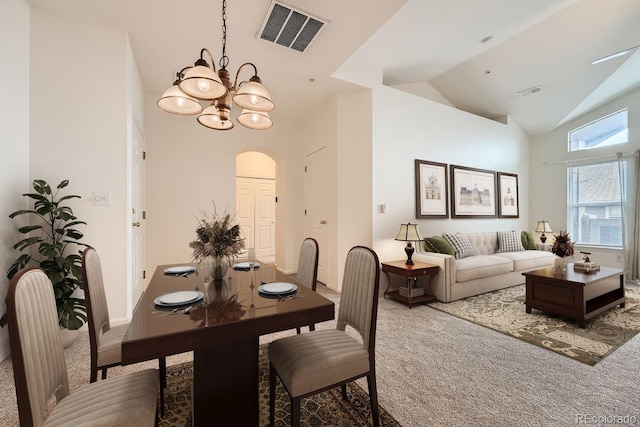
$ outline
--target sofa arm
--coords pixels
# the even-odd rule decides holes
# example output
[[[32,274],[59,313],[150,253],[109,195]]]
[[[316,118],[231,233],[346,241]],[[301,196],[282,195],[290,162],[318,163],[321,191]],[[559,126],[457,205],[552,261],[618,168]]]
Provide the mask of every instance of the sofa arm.
[[[440,269],[439,273],[431,278],[431,287],[430,292],[441,302],[451,302],[451,285],[455,280],[455,257],[446,254],[426,252],[415,253],[412,260],[437,265]]]

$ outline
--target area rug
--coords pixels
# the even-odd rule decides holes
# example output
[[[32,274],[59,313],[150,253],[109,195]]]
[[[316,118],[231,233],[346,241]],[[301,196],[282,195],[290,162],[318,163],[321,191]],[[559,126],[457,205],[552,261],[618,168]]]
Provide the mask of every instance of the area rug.
[[[525,312],[525,284],[448,303],[435,302],[429,303],[430,307],[495,330],[593,366],[617,349],[640,332],[640,290],[633,288],[625,288],[626,302],[625,308],[616,307],[588,320],[585,329],[580,329],[576,321],[547,313],[534,309],[530,315]]]
[[[349,401],[343,401],[339,387],[301,400],[301,425],[314,426],[342,426],[346,427],[370,425],[370,411],[369,396],[360,386],[351,382],[347,387]],[[173,426],[191,426],[191,407],[190,389],[193,371],[192,362],[167,367],[167,386],[165,390],[165,413],[158,424],[162,427]],[[267,345],[261,345],[259,356],[259,407],[260,413],[259,426],[269,426],[269,375]],[[278,382],[276,399],[275,426],[290,426],[290,405],[289,398],[282,384]],[[380,406],[380,426],[399,426],[401,425]]]

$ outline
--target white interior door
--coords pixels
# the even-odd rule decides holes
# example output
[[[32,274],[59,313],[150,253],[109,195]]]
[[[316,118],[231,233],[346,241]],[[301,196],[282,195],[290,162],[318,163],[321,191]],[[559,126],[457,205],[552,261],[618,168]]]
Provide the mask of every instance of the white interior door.
[[[327,198],[326,175],[327,149],[323,148],[308,155],[306,159],[305,188],[305,237],[312,237],[318,242],[319,250],[318,273],[318,281],[326,284],[328,277],[328,260],[327,215],[326,206]]]
[[[144,235],[145,231],[144,222],[144,178],[145,174],[144,161],[144,155],[145,143],[144,136],[136,120],[134,118],[132,127],[131,164],[131,187],[130,191],[131,197],[131,250],[131,280],[130,297],[128,303],[128,312],[131,314],[135,305],[144,291],[145,287],[144,276],[144,267],[145,263],[144,254]]]
[[[255,222],[254,205],[255,201],[253,178],[244,178],[238,177],[236,180],[236,220],[242,231],[245,241],[245,248],[254,248],[254,226]]]
[[[262,258],[275,256],[275,180],[267,179],[256,179],[254,182],[255,196],[255,250],[257,258]]]
[[[236,192],[236,220],[244,234],[246,248],[255,248],[255,255],[259,258],[275,257],[275,180],[268,179],[237,177]]]

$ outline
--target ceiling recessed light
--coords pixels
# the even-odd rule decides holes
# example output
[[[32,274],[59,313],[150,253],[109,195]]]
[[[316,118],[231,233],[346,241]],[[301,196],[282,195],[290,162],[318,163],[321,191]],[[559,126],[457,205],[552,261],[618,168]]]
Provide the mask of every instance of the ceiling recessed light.
[[[542,88],[539,84],[538,86],[532,87],[519,92],[518,93],[519,96],[523,97],[528,96],[541,91],[543,89]]]

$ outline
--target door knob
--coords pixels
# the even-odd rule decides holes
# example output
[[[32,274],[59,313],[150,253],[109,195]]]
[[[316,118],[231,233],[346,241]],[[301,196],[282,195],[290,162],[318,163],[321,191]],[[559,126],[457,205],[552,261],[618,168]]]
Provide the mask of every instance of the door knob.
[[[142,224],[138,221],[134,222],[132,224],[133,227],[140,227],[141,225]]]

